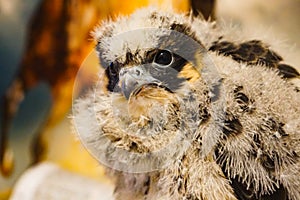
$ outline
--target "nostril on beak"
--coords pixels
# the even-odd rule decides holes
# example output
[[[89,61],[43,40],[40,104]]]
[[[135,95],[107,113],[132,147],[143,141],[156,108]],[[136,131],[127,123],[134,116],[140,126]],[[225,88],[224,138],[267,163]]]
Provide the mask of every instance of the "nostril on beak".
[[[135,72],[137,76],[140,76],[141,75],[141,71],[138,69],[136,69],[136,72]]]
[[[133,66],[135,67],[121,68],[120,72],[119,81],[119,85],[122,92],[126,99],[130,99],[129,98],[132,92],[136,90],[139,87],[145,84],[149,84],[154,82],[155,81],[156,81],[146,69],[142,66]]]

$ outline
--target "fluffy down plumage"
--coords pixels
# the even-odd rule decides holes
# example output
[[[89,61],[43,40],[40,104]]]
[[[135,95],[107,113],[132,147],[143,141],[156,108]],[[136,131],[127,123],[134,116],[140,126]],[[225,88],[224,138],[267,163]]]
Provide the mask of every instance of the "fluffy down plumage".
[[[96,49],[105,72],[100,75],[99,82],[92,91],[74,105],[74,124],[84,145],[101,162],[106,165],[116,181],[116,199],[205,199],[209,200],[232,199],[287,199],[296,200],[300,199],[300,93],[290,80],[299,77],[299,73],[282,58],[271,44],[266,44],[258,38],[248,38],[228,27],[220,27],[214,22],[208,22],[198,18],[150,8],[137,10],[132,16],[120,17],[115,21],[107,21],[96,28],[93,34],[97,43]],[[169,44],[177,44],[185,47],[184,54],[191,55],[183,58],[178,52],[172,53],[173,61],[164,68],[156,63],[158,55],[166,55],[160,50],[173,45]],[[130,97],[122,92],[129,79],[123,75],[138,72],[137,76],[154,82],[145,81],[130,91]],[[191,38],[197,45],[198,51],[188,45],[184,46],[184,41],[171,35],[173,31]],[[159,75],[155,74],[150,69],[159,70]],[[161,72],[166,73],[170,78],[163,77]]]

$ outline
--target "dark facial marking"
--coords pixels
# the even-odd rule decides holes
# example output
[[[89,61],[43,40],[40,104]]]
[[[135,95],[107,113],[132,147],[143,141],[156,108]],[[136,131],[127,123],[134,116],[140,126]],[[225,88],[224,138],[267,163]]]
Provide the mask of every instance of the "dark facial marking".
[[[117,60],[113,62],[105,69],[105,73],[108,79],[107,89],[112,92],[119,92],[120,88],[118,87],[119,77],[119,73],[121,68],[131,64],[133,65],[140,65],[144,70],[148,71],[151,76],[161,82],[167,88],[171,91],[179,89],[184,82],[188,80],[188,77],[179,77],[180,71],[186,66],[187,62],[184,58],[167,50],[156,49],[152,49],[145,52],[143,60],[140,57],[140,51],[133,53],[129,50],[125,53],[125,59],[124,63],[121,63]]]
[[[158,66],[154,66],[155,64],[152,67],[150,71],[151,75],[156,79],[162,82],[163,83],[172,91],[179,89],[184,82],[188,80],[183,77],[179,77],[180,72],[187,63],[185,59],[178,55],[173,53],[171,54],[172,56],[173,62],[166,67],[162,64],[166,64],[165,60],[157,60],[158,56],[163,52],[166,52],[166,50],[162,50],[158,49],[157,50],[153,50],[149,52],[148,53],[148,58],[152,58],[153,63],[155,63],[160,62],[157,64],[161,64]]]
[[[119,69],[118,63],[115,62],[114,64],[113,62],[105,69],[105,73],[108,79],[108,82],[107,89],[112,92],[116,90],[118,88],[116,87],[119,80],[119,73],[120,67]]]
[[[183,69],[183,68],[188,62],[188,61],[181,57],[176,54],[173,54],[174,58],[174,61],[172,65],[171,66],[172,68],[179,72]]]
[[[158,49],[152,49],[147,51],[146,50],[145,56],[144,63],[149,63],[153,62],[154,59],[158,51]]]
[[[186,80],[183,78],[178,77],[178,71],[174,70],[172,67],[162,68],[153,66],[150,72],[152,77],[162,83],[168,88],[172,91],[179,89]]]

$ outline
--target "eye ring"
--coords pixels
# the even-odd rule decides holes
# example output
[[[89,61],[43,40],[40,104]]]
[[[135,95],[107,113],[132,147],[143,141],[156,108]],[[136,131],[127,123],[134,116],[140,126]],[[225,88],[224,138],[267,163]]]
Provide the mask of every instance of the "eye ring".
[[[174,57],[173,59],[173,55],[170,51],[166,50],[159,50],[156,54],[153,62],[156,64],[157,64],[161,66],[168,66],[173,63]]]

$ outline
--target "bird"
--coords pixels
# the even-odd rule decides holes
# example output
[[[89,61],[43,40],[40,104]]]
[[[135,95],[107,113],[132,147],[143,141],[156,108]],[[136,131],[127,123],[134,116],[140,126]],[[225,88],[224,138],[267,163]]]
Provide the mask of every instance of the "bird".
[[[95,47],[102,70],[95,86],[86,94],[74,102],[72,122],[82,143],[87,149],[102,165],[106,166],[108,175],[115,182],[115,199],[153,199],[218,200],[222,199],[249,200],[285,199],[300,200],[300,93],[293,80],[298,79],[300,75],[296,68],[288,64],[278,52],[283,50],[274,48],[272,43],[267,43],[258,37],[249,39],[244,35],[229,26],[223,26],[215,22],[187,14],[174,13],[171,9],[161,9],[150,7],[140,9],[128,16],[120,16],[114,21],[108,19],[95,28],[92,34],[96,43]]]

